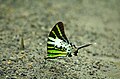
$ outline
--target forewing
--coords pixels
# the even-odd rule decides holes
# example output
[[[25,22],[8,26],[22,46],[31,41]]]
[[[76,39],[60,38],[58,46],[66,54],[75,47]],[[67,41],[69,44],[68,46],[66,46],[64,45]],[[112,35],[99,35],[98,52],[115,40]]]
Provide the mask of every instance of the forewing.
[[[58,38],[64,41],[69,43],[69,42],[66,36],[64,31],[64,27],[62,22],[58,22],[53,28],[50,33],[49,36],[50,37]]]
[[[60,57],[67,56],[67,52],[65,50],[55,47],[55,41],[58,39],[62,40],[67,43],[69,43],[69,42],[66,36],[64,31],[64,27],[62,22],[58,22],[52,29],[50,32],[49,37],[48,35],[47,47],[47,51],[48,57],[46,58],[53,58]]]

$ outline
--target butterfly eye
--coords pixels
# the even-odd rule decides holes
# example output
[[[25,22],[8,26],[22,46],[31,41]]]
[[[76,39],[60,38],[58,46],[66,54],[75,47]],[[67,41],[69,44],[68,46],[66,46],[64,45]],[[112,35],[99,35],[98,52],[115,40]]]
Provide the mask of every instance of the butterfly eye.
[[[78,50],[74,52],[74,56],[77,56]]]

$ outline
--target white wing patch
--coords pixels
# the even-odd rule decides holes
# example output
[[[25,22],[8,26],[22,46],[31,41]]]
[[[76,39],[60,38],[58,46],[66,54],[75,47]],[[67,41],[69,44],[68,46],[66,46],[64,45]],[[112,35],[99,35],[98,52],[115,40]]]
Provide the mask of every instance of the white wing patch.
[[[62,46],[62,42],[64,42],[60,39],[56,38],[55,41],[55,46],[59,48]]]
[[[65,50],[68,54],[72,53],[72,46],[66,42],[65,42],[62,40],[58,38],[55,39],[51,37],[48,38],[54,42],[48,42],[48,44],[52,44],[53,45],[57,48],[60,48]]]
[[[66,50],[66,52],[70,54],[71,52],[72,54],[72,46],[66,42],[63,41],[63,40],[56,38],[55,41],[55,46],[58,48],[62,47],[61,48]]]
[[[55,39],[51,37],[49,37],[47,38],[53,41],[55,41]]]

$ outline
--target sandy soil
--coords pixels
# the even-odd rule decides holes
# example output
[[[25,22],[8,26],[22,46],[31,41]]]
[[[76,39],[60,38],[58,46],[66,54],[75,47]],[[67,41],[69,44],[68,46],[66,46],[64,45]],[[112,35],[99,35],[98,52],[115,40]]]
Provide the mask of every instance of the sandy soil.
[[[120,77],[120,21],[120,0],[0,0],[0,78],[3,79],[119,79]],[[61,58],[50,60],[44,60],[44,58],[47,54],[46,50],[47,40],[48,35],[53,26],[61,20],[65,25],[65,29],[66,35],[70,41],[77,45],[81,45],[89,42],[97,44],[84,49],[79,50],[78,56],[69,57]],[[22,36],[24,41],[24,50],[21,50],[21,40]]]

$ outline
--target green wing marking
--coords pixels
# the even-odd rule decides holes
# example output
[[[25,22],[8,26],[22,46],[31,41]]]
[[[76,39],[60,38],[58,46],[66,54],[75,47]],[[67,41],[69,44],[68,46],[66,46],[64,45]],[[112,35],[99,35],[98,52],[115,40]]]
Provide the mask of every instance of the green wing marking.
[[[64,26],[62,22],[58,22],[52,29],[49,35],[49,37],[58,38],[64,41],[69,43],[69,42],[65,34],[64,30]]]
[[[67,52],[64,50],[57,48],[54,46],[56,38],[59,39],[63,40],[65,42],[69,43],[69,42],[66,36],[64,31],[64,27],[62,22],[58,22],[52,29],[50,32],[49,37],[48,35],[47,48],[47,58],[45,59],[51,59],[59,57],[67,56]]]

